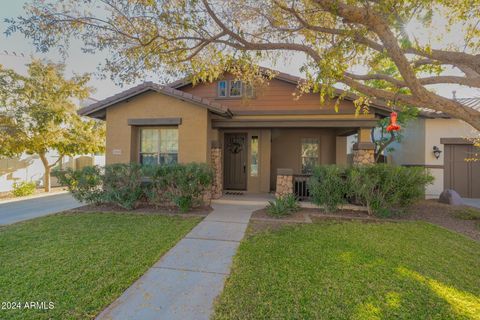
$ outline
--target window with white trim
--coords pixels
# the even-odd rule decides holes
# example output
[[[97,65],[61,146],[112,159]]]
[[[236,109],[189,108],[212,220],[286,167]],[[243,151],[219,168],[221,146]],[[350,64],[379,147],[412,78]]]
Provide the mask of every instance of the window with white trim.
[[[232,97],[241,97],[242,93],[242,82],[238,80],[231,80],[230,83],[230,87],[229,96]]]
[[[140,163],[146,165],[154,165],[161,164],[159,165],[178,163],[178,128],[140,128]]]
[[[301,154],[302,174],[312,174],[313,170],[319,163],[319,139],[313,138],[305,138],[301,140]]]
[[[250,84],[244,84],[245,92],[245,96],[248,98],[253,98],[255,96],[254,87]]]
[[[218,82],[218,87],[217,89],[218,97],[227,97],[227,92],[228,88],[227,81],[223,80]]]

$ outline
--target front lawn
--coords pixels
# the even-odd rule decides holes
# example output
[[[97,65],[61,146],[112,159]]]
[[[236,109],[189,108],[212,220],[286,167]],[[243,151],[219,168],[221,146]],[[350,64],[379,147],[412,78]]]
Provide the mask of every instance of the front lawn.
[[[0,304],[0,319],[84,319],[93,318],[114,300],[190,230],[200,220],[196,218],[186,218],[162,216],[103,213],[84,213],[80,214],[61,214],[37,219],[1,228],[0,233]],[[5,310],[13,307],[6,302],[21,303],[22,310]],[[50,307],[49,302],[53,303],[54,308],[49,310],[34,309],[43,306]],[[25,302],[39,302],[32,308],[25,308]]]
[[[242,242],[234,262],[234,266],[223,293],[217,302],[214,319],[480,319],[480,243],[433,225],[422,222],[390,223],[322,222],[308,225],[287,226],[275,231],[260,232]]]

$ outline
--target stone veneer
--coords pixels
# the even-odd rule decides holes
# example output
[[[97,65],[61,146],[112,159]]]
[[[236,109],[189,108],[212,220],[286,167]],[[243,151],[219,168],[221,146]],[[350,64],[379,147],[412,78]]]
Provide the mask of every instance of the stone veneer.
[[[294,190],[293,189],[293,170],[291,169],[280,169],[280,167],[277,171],[276,186],[276,191],[275,195],[278,199],[278,197],[282,197],[289,194],[293,194]]]
[[[212,146],[211,151],[211,163],[214,173],[214,179],[213,179],[211,195],[212,199],[217,199],[221,197],[223,192],[223,178],[222,155],[222,149],[217,146]]]
[[[353,164],[356,165],[362,165],[371,164],[375,163],[374,148],[374,147],[373,143],[356,143],[353,147]]]

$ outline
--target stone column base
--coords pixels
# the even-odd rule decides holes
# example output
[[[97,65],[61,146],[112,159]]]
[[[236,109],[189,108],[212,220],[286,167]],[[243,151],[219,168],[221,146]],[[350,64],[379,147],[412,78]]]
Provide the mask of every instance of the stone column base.
[[[362,165],[375,164],[374,145],[373,143],[356,143],[353,147],[353,164],[356,165]]]
[[[276,191],[275,196],[278,197],[276,198],[285,196],[289,194],[293,194],[294,190],[293,183],[293,170],[291,169],[280,169],[280,167],[277,171],[276,186]]]
[[[222,154],[222,149],[218,146],[212,146],[211,151],[211,163],[214,175],[212,186],[211,195],[211,199],[217,199],[221,197],[223,193],[223,177]]]

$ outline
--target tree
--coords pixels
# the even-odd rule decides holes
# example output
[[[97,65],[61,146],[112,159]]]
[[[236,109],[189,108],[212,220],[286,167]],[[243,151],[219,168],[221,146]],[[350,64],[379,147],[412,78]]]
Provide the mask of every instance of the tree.
[[[412,120],[416,119],[419,111],[417,108],[409,107],[404,107],[398,115],[398,124],[400,124],[401,128],[398,132],[393,131],[389,132],[386,130],[391,118],[384,118],[378,121],[378,124],[376,128],[372,128],[371,133],[371,139],[375,146],[374,154],[375,156],[375,162],[379,162],[380,158],[385,150],[390,152],[394,150],[391,146],[394,142],[401,143],[403,139],[403,135],[406,125]]]
[[[194,81],[214,79],[225,70],[238,71],[238,76],[256,74],[253,62],[282,58],[290,52],[298,52],[305,55],[306,61],[302,69],[307,75],[307,82],[302,84],[302,89],[319,92],[323,96],[334,96],[333,84],[340,82],[359,95],[361,103],[376,98],[398,105],[403,104],[433,109],[464,120],[480,131],[480,112],[440,95],[430,88],[435,84],[457,84],[480,89],[480,0],[267,0],[263,1],[249,0],[96,0],[89,1],[65,0],[60,2],[34,1],[26,7],[26,16],[7,20],[10,24],[7,33],[18,31],[31,38],[39,50],[45,51],[52,47],[64,49],[72,37],[82,39],[85,52],[109,49],[112,56],[103,66],[122,81],[133,79],[144,72],[161,70],[169,75],[192,73]],[[421,28],[441,33],[457,26],[461,27],[457,38],[460,42],[433,49],[430,41],[421,41],[408,35],[404,29],[409,21],[417,21]],[[397,77],[376,71],[375,64],[379,58],[389,60],[399,72]],[[386,84],[384,89],[375,88],[368,84],[372,79]],[[433,18],[440,16],[444,19],[442,26],[432,24]],[[450,75],[447,71],[452,67],[461,71],[460,75]]]
[[[88,75],[78,76],[68,80],[62,77],[64,66],[34,60],[28,66],[28,75],[24,76],[17,73],[13,70],[3,68],[0,64],[0,156],[12,157],[21,155],[23,153],[39,155],[45,170],[44,179],[44,187],[46,192],[50,192],[50,170],[66,156],[99,152],[104,151],[104,140],[105,132],[103,124],[93,120],[86,120],[77,115],[76,106],[72,99],[83,99],[89,96],[90,89],[85,85],[89,79]],[[59,157],[55,162],[49,163],[47,153],[51,151],[56,151]]]

